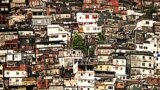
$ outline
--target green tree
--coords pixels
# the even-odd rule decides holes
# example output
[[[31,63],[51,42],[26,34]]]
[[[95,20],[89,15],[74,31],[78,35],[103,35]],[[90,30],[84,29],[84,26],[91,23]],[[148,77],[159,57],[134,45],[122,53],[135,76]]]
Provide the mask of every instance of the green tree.
[[[98,33],[98,42],[96,43],[100,44],[104,44],[105,42],[105,37],[104,33]]]
[[[73,38],[73,49],[83,50],[82,51],[82,52],[86,52],[87,48],[85,44],[85,42],[81,36],[82,35],[78,35],[78,33],[75,33],[74,37]]]
[[[152,7],[150,8],[146,11],[146,17],[151,19],[152,18],[152,14],[157,12],[156,9],[157,8]]]

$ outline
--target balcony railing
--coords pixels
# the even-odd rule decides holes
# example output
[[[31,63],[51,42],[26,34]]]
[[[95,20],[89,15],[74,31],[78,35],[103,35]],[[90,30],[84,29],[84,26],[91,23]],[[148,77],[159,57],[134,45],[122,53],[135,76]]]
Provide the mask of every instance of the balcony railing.
[[[114,74],[95,74],[95,77],[114,77]]]
[[[77,63],[80,65],[93,65],[94,63],[94,62],[82,61]]]
[[[24,85],[22,83],[18,82],[9,82],[9,86],[19,86]]]
[[[113,64],[111,60],[109,61],[98,61],[94,63],[97,64],[104,64],[102,65],[109,64]]]
[[[63,85],[64,84],[63,81],[59,81],[61,82],[53,82],[48,85]]]
[[[21,85],[25,86],[32,85],[36,85],[36,81],[25,81],[23,82],[9,82],[9,86],[23,86]]]

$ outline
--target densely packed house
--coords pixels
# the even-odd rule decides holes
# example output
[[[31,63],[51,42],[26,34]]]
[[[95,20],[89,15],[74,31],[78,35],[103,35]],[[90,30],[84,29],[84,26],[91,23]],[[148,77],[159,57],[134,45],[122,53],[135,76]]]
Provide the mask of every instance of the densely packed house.
[[[0,90],[159,90],[160,88],[160,0],[0,0]]]

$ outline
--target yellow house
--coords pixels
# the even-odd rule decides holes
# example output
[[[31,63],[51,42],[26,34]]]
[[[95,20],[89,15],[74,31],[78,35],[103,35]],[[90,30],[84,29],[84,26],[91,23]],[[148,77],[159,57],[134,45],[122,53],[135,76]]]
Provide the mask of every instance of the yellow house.
[[[112,68],[114,67],[112,65],[100,64],[99,63],[96,67],[96,70],[101,71],[113,71]]]
[[[96,90],[106,90],[106,88],[105,84],[100,84],[102,85],[96,85]]]

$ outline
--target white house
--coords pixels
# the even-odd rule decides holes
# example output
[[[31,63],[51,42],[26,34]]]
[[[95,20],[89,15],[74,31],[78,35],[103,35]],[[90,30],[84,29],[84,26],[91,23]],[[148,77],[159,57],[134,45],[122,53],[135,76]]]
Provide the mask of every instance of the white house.
[[[120,79],[126,79],[127,78],[126,71],[126,58],[122,58],[119,56],[115,57],[117,58],[113,58],[113,71],[117,72],[116,73],[116,76]]]
[[[143,26],[149,27],[153,27],[153,24],[157,21],[149,20],[142,20],[138,22],[137,23],[135,30],[141,30]]]
[[[6,59],[6,61],[21,61],[22,60],[22,56],[21,53],[16,53],[12,54],[7,54]]]
[[[23,85],[23,80],[22,82],[23,78],[9,78],[9,86],[19,86]]]
[[[131,15],[142,16],[144,14],[142,13],[136,12],[133,10],[127,10],[127,15]]]
[[[23,71],[15,70],[5,70],[4,73],[4,77],[27,77],[28,75],[27,71]]]
[[[76,80],[64,80],[64,82],[65,88],[64,86],[65,89],[63,90],[78,90],[77,84]]]
[[[59,25],[48,25],[47,28],[47,33],[49,37],[49,41],[64,41],[65,44],[67,44],[70,39],[70,33],[64,29],[64,28]]]
[[[8,54],[12,54],[13,52],[13,50],[0,50],[0,55],[4,57],[0,57],[0,62],[6,62],[6,55]]]
[[[77,21],[80,25],[80,23],[93,24],[98,24],[96,23],[98,20],[99,14],[97,13],[77,13]]]
[[[97,13],[77,13],[76,18],[77,16],[77,21],[80,27],[82,28],[82,32],[85,33],[98,33],[102,31],[102,27],[97,25],[98,17],[99,19],[99,14]]]
[[[140,76],[145,75],[151,75],[149,76],[154,75],[154,64],[155,60],[154,62],[155,59],[152,53],[150,52],[139,51],[137,52],[131,52],[130,56],[127,58],[130,58],[131,68],[131,75],[133,76],[135,76],[142,75]]]
[[[153,36],[149,38],[142,44],[136,44],[137,47],[136,48],[137,51],[148,51],[152,52],[155,57],[157,57],[160,53],[160,44],[159,40],[160,42],[160,37],[155,35],[151,35]]]
[[[82,54],[81,50],[76,50],[66,49],[68,50],[60,51],[59,50],[58,58],[60,67],[61,66],[64,65],[62,66],[73,65],[74,67],[75,62],[74,64],[74,60],[82,60],[83,58],[83,52]]]
[[[81,26],[83,27],[83,32],[86,33],[100,33],[102,30],[101,26],[90,25]]]
[[[75,78],[77,81],[77,83],[79,90],[95,90],[94,87],[95,84],[93,83],[95,82],[94,77],[94,71],[78,71],[75,76]]]

